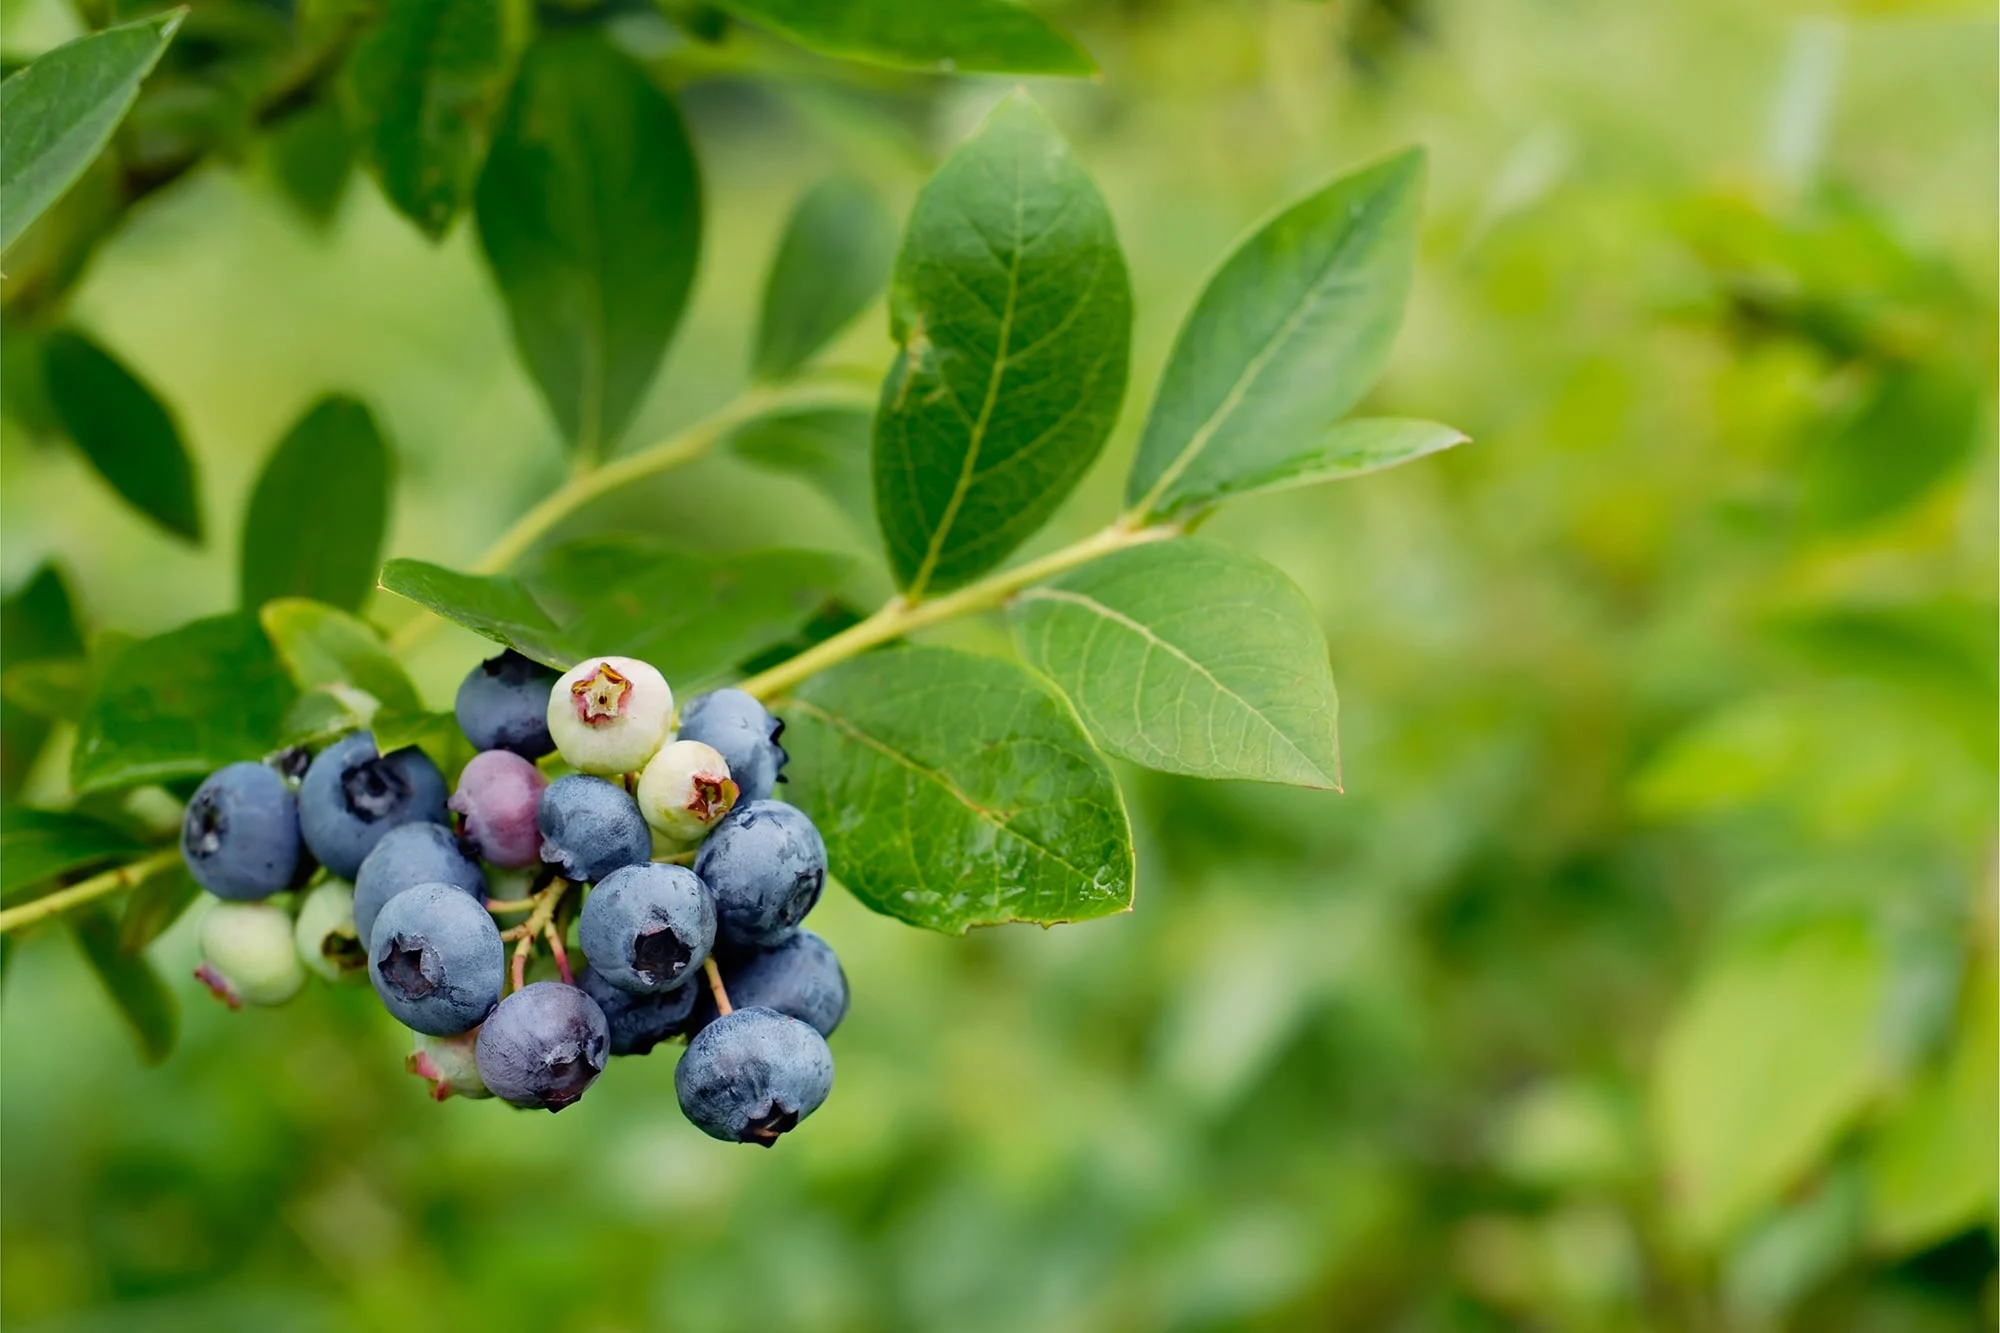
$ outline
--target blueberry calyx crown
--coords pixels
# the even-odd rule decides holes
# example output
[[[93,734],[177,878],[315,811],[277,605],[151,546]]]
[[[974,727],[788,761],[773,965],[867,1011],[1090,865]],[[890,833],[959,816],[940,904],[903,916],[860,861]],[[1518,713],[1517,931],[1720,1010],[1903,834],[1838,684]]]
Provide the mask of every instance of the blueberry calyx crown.
[[[435,992],[437,985],[433,975],[437,970],[434,956],[429,948],[421,943],[412,943],[402,936],[396,936],[380,968],[384,982],[391,987],[404,999],[419,1000]]]
[[[587,725],[599,725],[615,719],[625,712],[632,685],[630,679],[606,663],[599,663],[592,674],[573,683],[570,688],[579,719]]]
[[[631,947],[631,965],[650,985],[681,976],[693,956],[688,946],[671,928],[659,927],[638,933]]]
[[[373,822],[397,812],[411,796],[411,785],[407,777],[387,762],[385,757],[378,756],[355,766],[342,775],[342,787],[348,809],[363,822]]]

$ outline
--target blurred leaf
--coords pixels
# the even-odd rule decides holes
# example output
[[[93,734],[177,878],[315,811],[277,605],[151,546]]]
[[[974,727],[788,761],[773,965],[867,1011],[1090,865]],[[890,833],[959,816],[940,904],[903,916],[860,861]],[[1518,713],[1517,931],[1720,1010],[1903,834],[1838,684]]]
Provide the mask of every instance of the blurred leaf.
[[[471,195],[529,27],[527,7],[521,0],[396,0],[354,49],[347,63],[356,106],[377,176],[390,203],[434,241],[442,239]]]
[[[337,100],[329,98],[280,121],[266,138],[268,162],[272,177],[284,195],[307,221],[324,228],[337,214],[353,170],[356,150],[354,135]]]
[[[84,647],[70,596],[59,569],[45,563],[0,602],[0,681],[33,662],[79,658]],[[0,796],[11,799],[27,775],[49,733],[45,715],[58,710],[52,707],[24,708],[12,699],[0,694]]]
[[[300,746],[316,749],[354,730],[370,727],[381,710],[380,702],[372,695],[346,685],[314,685],[301,692],[289,707],[281,720],[274,748],[279,749]]]
[[[1681,1002],[1661,1039],[1654,1071],[1652,1113],[1675,1211],[1691,1239],[1711,1250],[1730,1238],[1751,1216],[1797,1182],[1875,1093],[1882,1077],[1875,1040],[1885,993],[1885,963],[1878,943],[1862,920],[1839,917],[1729,945]]]
[[[1402,316],[1414,269],[1425,155],[1412,148],[1333,182],[1264,224],[1235,250],[1209,282],[1176,337],[1128,482],[1127,499],[1148,513],[1168,516],[1211,503],[1230,489],[1285,470],[1359,400],[1382,370]]]
[[[1787,1198],[1776,1211],[1753,1226],[1728,1254],[1721,1280],[1723,1300],[1737,1326],[1748,1328],[1779,1328],[1778,1317],[1831,1276],[1851,1256],[1860,1239],[1865,1205],[1859,1173],[1846,1161],[1837,1162],[1800,1197]]]
[[[101,347],[73,330],[52,333],[44,346],[50,398],[65,429],[98,472],[127,501],[171,532],[199,544],[202,528],[193,464],[172,416],[148,386]]]
[[[0,363],[17,355],[19,334],[47,329],[60,320],[71,292],[87,271],[98,247],[116,231],[126,212],[124,173],[115,153],[102,153],[48,210],[5,250],[0,305],[5,317],[0,334],[8,350]],[[7,413],[46,411],[55,417],[43,384],[40,402],[7,403]],[[18,378],[10,369],[6,386],[10,393],[17,392]],[[0,213],[7,204],[0,198]]]
[[[828,845],[833,873],[870,908],[914,924],[955,935],[976,926],[1021,921],[1050,925],[1128,911],[1133,895],[1133,847],[1124,804],[1110,771],[1063,701],[1034,676],[1005,661],[941,648],[910,647],[874,652],[844,663],[810,680],[785,707],[791,799],[814,817]]]
[[[1087,76],[1098,71],[1094,62],[1071,38],[1026,8],[1003,0],[926,0],[921,5],[882,0],[719,0],[718,6],[740,19],[772,29],[809,50],[837,58],[895,68],[946,73],[977,72]]]
[[[321,399],[286,432],[266,463],[247,506],[241,556],[242,605],[250,610],[275,597],[313,598],[347,610],[357,609],[374,586],[390,499],[392,464],[390,451],[366,405],[352,398],[336,395]]]
[[[419,712],[423,706],[403,669],[371,626],[332,606],[302,598],[282,598],[265,603],[257,616],[294,683],[302,690],[320,686],[348,686],[366,693],[384,707],[401,712]]]
[[[118,948],[126,956],[137,956],[181,917],[200,897],[200,888],[182,865],[169,872],[153,875],[133,890],[120,917]]]
[[[629,58],[589,34],[572,33],[544,38],[529,50],[476,192],[480,242],[507,306],[518,346],[565,438],[588,457],[608,448],[622,433],[656,374],[685,307],[701,244],[701,194],[696,162],[678,109]]]
[[[1284,456],[1268,458],[1261,467],[1254,466],[1215,483],[1209,504],[1246,495],[1362,476],[1415,460],[1468,441],[1469,437],[1451,427],[1419,420],[1388,418],[1356,418],[1336,423],[1317,439]]]
[[[176,1001],[144,954],[128,954],[120,948],[120,924],[105,906],[94,902],[64,915],[89,963],[127,1023],[140,1049],[141,1057],[149,1064],[158,1064],[170,1054],[176,1041],[179,1017]]]
[[[738,664],[740,673],[747,676],[769,669],[860,622],[866,615],[841,599],[829,599],[812,614],[793,636],[775,644]]]
[[[844,408],[805,408],[770,412],[747,421],[730,432],[725,444],[736,456],[756,466],[796,475],[814,485],[862,530],[873,532],[873,485],[869,471],[869,450],[873,419],[871,412]]]
[[[1018,595],[1010,612],[1023,657],[1067,694],[1092,738],[1109,753],[1156,769],[1200,777],[1246,779],[1339,789],[1337,701],[1324,638],[1310,603],[1281,572],[1253,556],[1208,541],[1183,539],[1127,548]]]
[[[1023,93],[1006,97],[921,190],[908,221],[890,296],[892,332],[899,351],[880,392],[872,464],[878,516],[895,580],[910,598],[961,585],[995,566],[1042,525],[1090,467],[1114,424],[1125,387],[1131,320],[1130,287],[1110,215],[1098,191],[1046,117]]]
[[[506,575],[487,576],[463,574],[427,562],[395,558],[382,567],[378,587],[411,600],[452,621],[548,665],[566,670],[577,659],[564,648],[558,627],[518,580]]]
[[[369,724],[380,752],[386,754],[411,745],[418,746],[437,764],[449,783],[455,783],[459,773],[475,754],[459,725],[454,712],[403,712],[384,708],[374,714]]]
[[[637,537],[599,537],[570,542],[548,550],[522,578],[556,617],[572,662],[592,652],[631,655],[652,663],[681,689],[725,677],[743,659],[795,632],[844,578],[851,562],[844,557],[821,552],[782,550],[696,554]]]
[[[885,285],[896,248],[895,224],[876,191],[866,181],[838,175],[821,182],[802,197],[788,221],[767,280],[752,362],[754,375],[761,380],[781,380],[796,371],[863,311]]]
[[[2000,1178],[2000,1151],[1996,1151],[1995,1127],[2000,1121],[2000,1028],[1995,1022],[2000,1003],[1991,954],[1982,952],[1978,965],[1970,971],[1962,998],[1959,1027],[1944,1063],[1923,1076],[1873,1137],[1867,1164],[1871,1187],[1871,1237],[1877,1248],[1896,1254],[1915,1252],[1970,1227],[1989,1223],[1994,1213],[1996,1178]]]
[[[0,83],[0,194],[6,201],[0,212],[0,250],[6,249],[77,180],[101,151],[137,96],[139,85],[155,65],[187,12],[182,8],[78,38],[43,55]]]
[[[144,852],[147,845],[130,831],[118,825],[81,813],[46,811],[9,805],[0,807],[0,901],[10,905],[24,892],[63,875]]]
[[[200,778],[229,762],[258,759],[271,748],[295,691],[255,616],[232,614],[193,621],[165,634],[130,644],[96,667],[95,683],[81,717],[71,765],[71,784],[79,794],[183,778]]]
[[[1977,382],[1946,365],[1924,363],[1887,368],[1859,409],[1806,454],[1801,481],[1806,515],[1818,526],[1842,531],[1885,517],[1921,497],[1967,459],[1977,442],[1981,394]]]

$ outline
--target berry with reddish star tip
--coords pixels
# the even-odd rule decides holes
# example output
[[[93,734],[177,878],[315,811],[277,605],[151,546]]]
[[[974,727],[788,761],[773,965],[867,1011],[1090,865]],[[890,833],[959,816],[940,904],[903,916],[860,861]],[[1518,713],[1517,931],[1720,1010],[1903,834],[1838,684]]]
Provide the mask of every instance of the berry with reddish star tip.
[[[678,733],[680,739],[704,742],[721,754],[739,788],[741,801],[769,799],[789,757],[778,741],[785,723],[767,711],[759,700],[741,689],[724,688],[694,697],[684,709]]]
[[[370,953],[370,975],[378,994],[393,1016],[412,1030],[436,1036],[456,1036],[481,1024],[499,1001],[505,983],[506,951],[497,927],[483,905],[452,884],[426,884],[409,889],[390,900],[376,919]]]
[[[646,765],[637,785],[636,795],[640,810],[650,826],[668,838],[687,843],[696,842],[735,805],[739,793],[722,756],[713,748],[698,741],[681,739],[665,744]]]
[[[769,1147],[823,1104],[833,1085],[833,1061],[824,1038],[810,1025],[771,1009],[752,1006],[722,1016],[695,1035],[674,1071],[677,1098],[687,1119],[714,1138]]]
[[[234,1010],[245,1003],[262,1006],[280,1005],[294,997],[303,986],[306,974],[295,944],[292,919],[284,909],[268,903],[241,903],[217,901],[201,921],[200,938],[204,960],[195,975]]]
[[[405,1062],[406,1071],[425,1079],[431,1085],[430,1096],[440,1103],[455,1095],[477,1100],[494,1096],[479,1076],[476,1057],[479,1028],[447,1038],[419,1033],[415,1035],[415,1047]]]
[[[503,868],[521,868],[539,863],[541,839],[536,820],[538,806],[548,780],[533,763],[508,750],[490,750],[476,755],[461,772],[457,788],[447,805],[462,817],[465,838],[486,861]]]
[[[506,997],[481,1029],[476,1051],[479,1072],[487,1087],[512,1105],[560,1111],[578,1100],[603,1070],[608,1055],[609,1031],[605,1016],[588,994],[573,985],[547,981],[534,983]]]
[[[673,693],[661,673],[645,662],[628,657],[610,656],[588,658],[560,677],[548,694],[546,721],[561,757],[582,772],[608,776],[640,771],[665,741],[673,713]]]
[[[578,938],[593,967],[617,987],[637,993],[657,993],[677,988],[700,970],[713,945],[716,928],[715,905],[708,890],[690,869],[676,865],[648,863],[626,866],[608,875],[591,890],[578,916]]]

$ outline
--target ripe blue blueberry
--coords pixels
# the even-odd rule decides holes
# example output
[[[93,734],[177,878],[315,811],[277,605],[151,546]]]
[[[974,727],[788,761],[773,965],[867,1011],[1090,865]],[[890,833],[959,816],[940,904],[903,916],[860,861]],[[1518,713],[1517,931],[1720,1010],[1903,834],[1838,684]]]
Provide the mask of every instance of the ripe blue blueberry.
[[[698,1128],[718,1139],[770,1146],[824,1103],[833,1083],[833,1060],[823,1037],[807,1024],[770,1008],[740,1008],[715,1020],[694,1037],[675,1070],[676,1093],[683,1112]]]
[[[456,696],[455,711],[459,726],[476,750],[508,750],[529,760],[539,759],[556,749],[546,718],[550,690],[560,673],[509,649],[474,668],[461,683]]]
[[[478,1070],[487,1088],[513,1105],[559,1111],[577,1100],[604,1069],[611,1037],[605,1016],[591,996],[575,986],[547,981],[534,983],[506,997],[481,1029],[477,1047]]]
[[[312,761],[299,792],[299,822],[305,844],[336,877],[352,880],[369,852],[390,829],[412,822],[446,822],[446,782],[435,764],[416,747],[406,747],[387,756],[379,756],[372,733],[356,732],[329,746]]]
[[[636,993],[659,993],[682,985],[701,968],[715,942],[716,918],[713,897],[695,874],[681,865],[647,863],[624,866],[601,879],[590,892],[578,917],[578,939],[592,966],[615,986]]]
[[[649,862],[652,849],[652,835],[632,796],[620,786],[603,779],[582,775],[570,775],[557,779],[543,792],[536,817],[542,839],[541,858],[560,867],[564,876],[574,882],[597,882],[623,866]]]
[[[769,947],[783,941],[812,908],[821,894],[827,867],[826,851],[818,830],[801,810],[782,802],[761,800],[739,805],[710,832],[695,860],[695,872],[715,896],[719,935],[733,944]]]
[[[738,1008],[769,1008],[809,1024],[824,1037],[830,1037],[845,1015],[850,998],[846,977],[831,946],[811,931],[800,929],[772,948],[718,950],[717,961],[727,995]],[[714,1018],[712,1000],[705,1003],[698,996],[698,1027]]]
[[[263,898],[290,885],[302,854],[297,800],[282,776],[257,762],[238,762],[217,771],[201,784],[186,808],[181,839],[182,853],[192,877],[205,889],[221,898],[246,901]]]
[[[497,927],[481,903],[456,886],[443,883],[414,886],[389,901],[375,921],[370,954],[370,973],[377,992],[393,1016],[413,1030],[435,1036],[455,1036],[481,1024],[499,1001],[505,980],[506,952]]]
[[[739,689],[725,688],[691,699],[682,713],[678,737],[707,744],[722,756],[744,802],[768,799],[789,756],[777,742],[785,723],[768,712],[755,697]]]
[[[698,979],[670,991],[656,994],[635,994],[614,985],[593,967],[587,967],[577,976],[577,985],[598,1004],[609,1026],[610,1053],[615,1056],[647,1054],[661,1041],[687,1030],[699,996],[707,992]]]
[[[354,922],[358,939],[371,943],[374,923],[383,907],[401,893],[420,884],[447,884],[459,889],[481,903],[486,899],[486,885],[483,873],[446,826],[438,823],[403,824],[385,834],[363,861],[355,881]]]

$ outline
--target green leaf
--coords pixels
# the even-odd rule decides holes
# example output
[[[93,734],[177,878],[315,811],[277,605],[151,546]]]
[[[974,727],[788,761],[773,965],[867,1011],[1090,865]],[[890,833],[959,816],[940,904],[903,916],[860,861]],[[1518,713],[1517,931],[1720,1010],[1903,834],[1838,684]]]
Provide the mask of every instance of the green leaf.
[[[1323,636],[1310,602],[1281,572],[1255,557],[1210,542],[1185,539],[1130,548],[1021,593],[1010,615],[1022,656],[1067,694],[1092,738],[1108,752],[1155,769],[1207,778],[1247,779],[1338,789],[1337,700]]]
[[[270,174],[282,193],[307,221],[321,228],[329,224],[339,212],[354,165],[356,147],[352,131],[337,100],[329,98],[280,121],[266,138]]]
[[[120,925],[103,904],[90,904],[65,915],[86,959],[118,1008],[138,1044],[142,1058],[149,1064],[158,1064],[170,1054],[176,1040],[179,1017],[176,1001],[144,953],[130,954],[120,948]]]
[[[761,380],[780,380],[792,374],[865,309],[886,283],[896,247],[895,224],[876,191],[864,181],[839,175],[821,182],[802,197],[789,220],[766,283],[753,360],[753,373]]]
[[[527,7],[518,0],[398,0],[384,8],[379,22],[355,47],[347,66],[374,169],[389,202],[433,240],[443,239],[470,198],[491,137],[492,122],[502,107],[527,31]]]
[[[1177,335],[1127,484],[1128,501],[1149,515],[1169,516],[1206,505],[1247,479],[1283,472],[1355,404],[1380,373],[1399,324],[1414,270],[1424,158],[1421,150],[1408,150],[1332,183],[1268,221],[1236,249],[1210,281]]]
[[[385,530],[392,482],[392,454],[365,404],[338,394],[322,399],[292,426],[273,451],[252,494],[245,519],[241,561],[241,597],[247,610],[275,597],[308,597],[349,610],[357,609],[373,587]]]
[[[63,330],[49,336],[45,346],[49,396],[63,427],[102,477],[129,503],[175,534],[197,543],[203,539],[194,468],[173,417],[150,388],[100,346],[74,331]]]
[[[382,567],[378,587],[411,600],[479,634],[506,645],[546,665],[567,669],[577,659],[564,648],[559,628],[519,581],[508,575],[469,575],[413,559],[394,559]]]
[[[369,725],[380,752],[386,754],[413,745],[422,749],[438,765],[449,783],[455,783],[459,773],[475,754],[459,725],[454,712],[402,712],[385,708],[375,713]]]
[[[591,653],[627,654],[652,663],[680,690],[730,676],[737,663],[796,632],[848,573],[847,558],[822,552],[781,550],[696,555],[638,537],[601,537],[568,543],[548,550],[523,579],[559,622],[571,662]]]
[[[1204,501],[1190,501],[1182,512],[1204,505],[1261,492],[1281,490],[1369,474],[1421,458],[1468,441],[1469,437],[1454,428],[1429,421],[1393,418],[1352,418],[1335,424],[1316,439],[1282,456],[1273,456],[1219,481]]]
[[[200,888],[183,865],[169,871],[153,875],[133,890],[120,917],[118,949],[127,956],[136,956],[175,923],[201,896]]]
[[[1859,528],[1891,514],[1920,499],[1961,465],[1979,441],[1982,391],[1977,381],[1944,364],[1893,365],[1882,372],[1856,412],[1813,444],[1801,469],[1803,509],[1815,526],[1840,532]]]
[[[0,603],[0,666],[6,670],[0,681],[34,663],[80,659],[84,649],[70,594],[58,568],[44,564]],[[34,708],[25,708],[7,694],[0,694],[0,795],[11,797],[19,788],[43,746],[49,730],[46,717],[57,710],[38,702]]]
[[[946,73],[975,72],[1086,76],[1096,73],[1096,64],[1071,38],[1027,9],[1004,0],[928,0],[918,6],[895,0],[719,0],[720,7],[737,18],[768,28],[819,54],[892,68]]]
[[[892,333],[900,349],[883,386],[874,435],[873,471],[878,515],[895,579],[911,598],[961,585],[994,567],[1047,520],[1093,462],[1114,422],[1125,387],[1131,318],[1130,288],[1110,215],[1100,194],[1039,108],[1018,92],[1004,100],[919,193],[897,261],[890,301]]]
[[[49,51],[0,83],[0,249],[7,248],[76,181],[100,152],[133,103],[142,80],[152,70],[187,11],[179,9],[85,36]]]
[[[79,794],[184,778],[199,778],[230,762],[258,759],[272,747],[294,689],[255,616],[232,614],[194,621],[168,633],[130,644],[95,666],[95,683],[79,722],[71,769],[71,785]]]
[[[732,430],[725,443],[733,454],[754,466],[799,476],[827,496],[856,526],[873,531],[873,485],[869,472],[869,445],[872,428],[872,414],[856,409],[829,407],[774,411],[755,418]]]
[[[1872,1208],[1871,1231],[1878,1246],[1893,1253],[1914,1252],[1992,1217],[2000,1168],[1994,1128],[2000,1121],[2000,1034],[1995,1029],[2000,1002],[1991,955],[1983,955],[1968,976],[1960,1008],[1960,1023],[1946,1058],[1938,1068],[1926,1072],[1877,1133],[1867,1160]]]
[[[1886,969],[1882,951],[1865,922],[1843,916],[1733,945],[1710,967],[1670,1021],[1657,1053],[1651,1108],[1675,1211],[1691,1239],[1710,1250],[1722,1245],[1757,1212],[1797,1182],[1872,1096],[1880,1080],[1875,1035],[1885,993]]]
[[[421,701],[399,662],[390,654],[378,634],[368,624],[332,606],[302,598],[281,598],[264,604],[258,618],[295,684],[303,691],[314,687],[346,686],[369,695],[382,707],[402,712],[421,712]]]
[[[27,891],[64,875],[145,852],[146,844],[126,828],[92,816],[70,812],[54,812],[9,805],[0,808],[0,901],[11,905]]]
[[[482,246],[508,309],[518,347],[565,437],[587,455],[606,449],[624,430],[657,372],[686,303],[701,241],[700,186],[692,147],[676,105],[631,60],[589,33],[571,33],[542,40],[530,49],[476,191],[477,219]]]
[[[303,691],[292,703],[281,720],[275,748],[299,746],[316,749],[354,730],[370,727],[381,711],[380,703],[372,696],[349,685],[315,685]]]
[[[1129,910],[1134,892],[1133,846],[1124,804],[1106,762],[1091,744],[1067,704],[1035,676],[1006,661],[935,647],[908,647],[871,653],[842,664],[809,681],[785,707],[791,799],[813,815],[828,844],[833,873],[871,909],[935,930],[961,934],[970,926],[1019,921],[1045,925],[1096,918]]]

